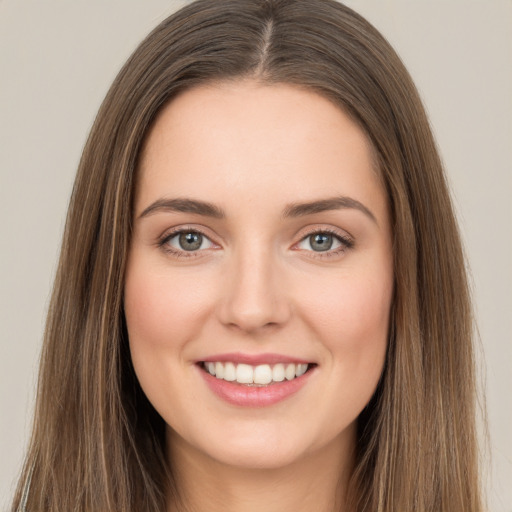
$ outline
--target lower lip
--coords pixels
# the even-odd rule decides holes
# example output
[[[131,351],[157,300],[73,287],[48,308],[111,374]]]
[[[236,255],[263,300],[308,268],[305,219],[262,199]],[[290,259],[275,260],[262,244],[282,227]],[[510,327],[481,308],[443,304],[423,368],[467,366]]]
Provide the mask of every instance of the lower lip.
[[[249,386],[216,378],[204,370],[201,366],[198,367],[200,373],[211,390],[219,397],[230,404],[243,407],[263,407],[273,405],[286,399],[297,392],[308,382],[309,378],[313,372],[313,369],[309,369],[306,373],[289,381],[286,380],[281,382],[259,387],[254,386]]]

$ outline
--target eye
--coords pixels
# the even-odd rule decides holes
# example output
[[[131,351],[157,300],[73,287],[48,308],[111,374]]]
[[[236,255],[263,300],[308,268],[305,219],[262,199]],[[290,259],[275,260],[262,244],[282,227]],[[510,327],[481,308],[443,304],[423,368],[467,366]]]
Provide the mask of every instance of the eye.
[[[195,230],[180,230],[169,234],[162,239],[159,245],[169,252],[186,256],[184,253],[192,253],[207,249],[214,247],[214,245],[209,238],[200,232]]]
[[[297,245],[298,249],[320,253],[328,253],[325,255],[335,255],[340,253],[353,246],[353,241],[346,237],[339,234],[326,231],[316,231],[309,234],[300,241]]]

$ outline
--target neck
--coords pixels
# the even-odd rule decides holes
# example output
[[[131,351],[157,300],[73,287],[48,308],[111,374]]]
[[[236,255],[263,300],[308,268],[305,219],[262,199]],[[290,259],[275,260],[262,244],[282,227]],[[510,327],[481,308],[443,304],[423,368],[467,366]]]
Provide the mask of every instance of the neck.
[[[227,465],[213,459],[206,454],[195,449],[174,432],[170,431],[168,435],[168,452],[176,487],[179,492],[179,499],[170,500],[169,511],[190,512],[267,512],[312,512],[344,512],[349,478],[352,472],[354,461],[353,454],[354,438],[346,434],[311,454],[305,455],[286,466],[275,468],[251,468]],[[347,442],[347,437],[351,437],[351,443]]]

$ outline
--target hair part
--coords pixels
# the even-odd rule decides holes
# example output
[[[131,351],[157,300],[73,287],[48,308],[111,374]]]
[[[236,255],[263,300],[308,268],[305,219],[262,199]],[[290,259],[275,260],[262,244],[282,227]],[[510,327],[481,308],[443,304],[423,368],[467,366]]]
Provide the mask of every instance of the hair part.
[[[123,309],[123,280],[132,227],[132,210],[138,160],[146,134],[164,105],[181,92],[206,83],[251,78],[264,84],[285,83],[312,90],[334,102],[356,121],[371,142],[380,174],[388,192],[392,217],[395,285],[388,353],[384,371],[375,395],[360,416],[356,466],[351,482],[351,511],[367,512],[483,510],[479,491],[475,421],[475,383],[472,344],[472,315],[461,244],[443,170],[425,112],[410,76],[386,40],[363,18],[335,0],[197,0],[165,20],[143,41],[119,73],[100,109],[82,155],[72,195],[44,338],[33,432],[30,447],[12,511],[17,510],[28,481],[27,510],[69,511],[102,510],[163,511],[168,497],[180,498],[164,456],[164,422],[150,404],[138,384],[130,359]]]

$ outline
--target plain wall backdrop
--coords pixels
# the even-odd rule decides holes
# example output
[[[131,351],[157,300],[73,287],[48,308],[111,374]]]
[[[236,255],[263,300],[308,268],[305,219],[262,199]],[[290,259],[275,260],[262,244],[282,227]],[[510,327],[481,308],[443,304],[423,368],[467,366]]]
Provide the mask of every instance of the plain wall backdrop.
[[[28,438],[34,399],[38,357],[68,200],[81,151],[97,110],[116,73],[138,43],[156,24],[186,2],[173,0],[0,0],[0,447],[0,508],[7,510]],[[405,61],[424,99],[445,163],[461,225],[473,279],[475,306],[484,355],[480,357],[489,418],[491,463],[488,484],[490,512],[512,512],[512,96],[512,0],[351,0],[346,3],[369,19],[385,35]]]

